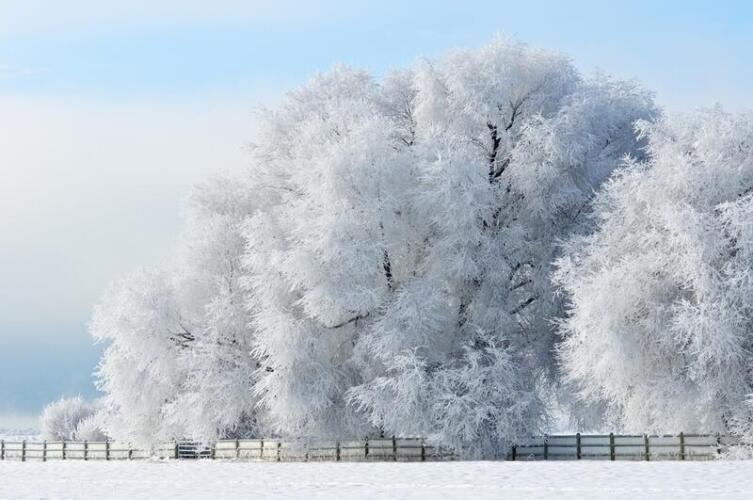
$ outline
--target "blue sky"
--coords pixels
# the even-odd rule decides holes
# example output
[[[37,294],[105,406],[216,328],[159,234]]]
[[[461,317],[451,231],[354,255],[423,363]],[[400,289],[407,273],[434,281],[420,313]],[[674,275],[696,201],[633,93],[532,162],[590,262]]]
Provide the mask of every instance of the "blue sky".
[[[743,1],[528,2],[483,1],[349,2],[341,1],[297,2],[221,1],[209,2],[163,0],[151,2],[136,0],[118,8],[100,6],[111,2],[50,2],[12,0],[0,2],[0,64],[1,90],[122,98],[147,95],[166,95],[173,100],[193,93],[230,92],[252,97],[257,92],[298,84],[313,72],[341,62],[370,68],[378,73],[393,65],[406,64],[421,55],[433,55],[452,47],[476,46],[500,31],[532,43],[565,51],[586,71],[599,67],[618,76],[636,77],[658,91],[661,101],[674,108],[717,100],[730,105],[753,102],[746,91],[753,75],[748,49],[753,41],[753,5]]]
[[[49,400],[64,394],[95,395],[91,375],[102,346],[92,346],[85,329],[92,306],[109,280],[138,266],[156,264],[168,258],[181,224],[180,204],[192,185],[216,170],[244,167],[243,143],[253,137],[253,108],[274,102],[284,90],[304,82],[313,73],[341,62],[381,72],[456,47],[475,47],[502,32],[535,45],[566,52],[585,74],[599,69],[619,77],[634,77],[656,91],[659,103],[673,111],[720,102],[729,110],[753,109],[753,3],[741,1],[527,2],[484,1],[346,2],[143,0],[125,2],[0,0],[0,427],[27,421]]]

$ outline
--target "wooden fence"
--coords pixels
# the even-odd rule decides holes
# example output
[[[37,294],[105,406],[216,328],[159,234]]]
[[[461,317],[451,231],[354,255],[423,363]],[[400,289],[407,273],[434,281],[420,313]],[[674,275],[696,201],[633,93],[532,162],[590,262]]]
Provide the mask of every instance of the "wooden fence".
[[[307,440],[287,441],[275,439],[221,440],[207,446],[187,441],[165,443],[150,449],[134,447],[127,443],[114,441],[89,442],[85,441],[0,441],[0,460],[131,460],[155,458],[170,459],[190,459],[203,458],[274,462],[293,461],[440,461],[456,459],[448,450],[427,443],[421,438],[367,438],[337,441],[321,441]],[[540,436],[523,440],[509,450],[506,456],[507,460],[578,460],[582,459],[611,460],[709,460],[717,457],[729,447],[739,443],[735,437],[717,434],[713,435],[687,434],[677,435],[597,435],[585,434]]]
[[[681,433],[677,435],[621,435],[611,434],[595,435],[587,434],[539,436],[530,438],[512,447],[509,459],[514,460],[578,460],[583,459],[608,460],[708,460],[716,458],[730,447],[739,444],[739,440],[733,436],[717,434],[687,434]]]
[[[166,443],[149,449],[134,447],[127,443],[111,441],[90,442],[66,441],[62,442],[32,441],[0,441],[0,460],[40,460],[132,460],[153,458],[172,459],[193,459],[197,458],[226,459],[273,462],[294,461],[426,461],[451,460],[453,456],[445,450],[428,444],[421,438],[370,438],[338,441],[286,441],[274,439],[220,440],[208,446],[186,441]]]

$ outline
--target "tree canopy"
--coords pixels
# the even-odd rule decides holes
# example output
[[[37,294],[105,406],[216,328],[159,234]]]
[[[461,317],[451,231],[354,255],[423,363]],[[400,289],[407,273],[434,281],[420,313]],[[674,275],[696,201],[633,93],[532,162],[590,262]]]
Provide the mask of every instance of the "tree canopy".
[[[145,441],[188,436],[200,439],[268,434],[315,437],[373,434],[423,435],[468,457],[494,457],[521,436],[549,430],[553,413],[564,407],[582,425],[612,425],[635,430],[719,430],[745,418],[745,400],[751,392],[749,287],[753,127],[750,115],[732,116],[715,109],[668,119],[655,106],[652,93],[634,82],[582,76],[565,56],[500,38],[477,50],[458,51],[392,71],[379,80],[367,72],[339,65],[286,94],[277,107],[261,111],[247,172],[219,176],[195,189],[179,251],[167,266],[139,271],[113,284],[96,310],[90,327],[95,338],[109,343],[96,375],[105,394],[99,422],[111,437]]]

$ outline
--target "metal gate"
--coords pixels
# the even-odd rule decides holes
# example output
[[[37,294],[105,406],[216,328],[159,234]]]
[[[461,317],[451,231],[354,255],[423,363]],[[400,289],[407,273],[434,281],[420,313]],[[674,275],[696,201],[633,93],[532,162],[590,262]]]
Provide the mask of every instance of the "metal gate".
[[[176,443],[176,458],[181,459],[188,459],[211,458],[211,449],[207,446],[197,442],[191,441],[181,441]]]

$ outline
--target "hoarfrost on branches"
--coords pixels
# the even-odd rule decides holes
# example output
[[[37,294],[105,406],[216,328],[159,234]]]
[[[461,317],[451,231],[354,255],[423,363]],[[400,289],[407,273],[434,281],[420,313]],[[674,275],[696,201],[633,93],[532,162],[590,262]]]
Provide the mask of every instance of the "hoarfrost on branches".
[[[656,115],[651,95],[635,84],[606,78],[582,79],[565,57],[500,39],[479,50],[460,52],[393,73],[378,83],[366,73],[341,66],[289,94],[278,109],[266,113],[254,150],[251,181],[259,197],[259,210],[246,226],[249,243],[246,259],[257,333],[256,352],[262,360],[257,391],[277,430],[286,435],[324,435],[367,431],[427,435],[468,455],[491,457],[517,436],[542,430],[547,414],[544,401],[555,380],[553,319],[560,314],[560,305],[548,277],[559,239],[577,231],[594,192],[626,155],[641,156],[641,142],[634,134],[633,123]]]
[[[753,118],[752,114],[730,115],[716,107],[640,125],[641,134],[649,139],[648,161],[632,162],[597,194],[593,216],[598,229],[594,234],[573,239],[566,245],[566,255],[559,260],[555,280],[567,291],[569,315],[561,324],[565,340],[560,349],[566,375],[580,387],[584,398],[606,401],[613,419],[628,431],[725,431],[741,427],[750,429],[751,413],[745,402],[753,387],[750,372],[753,311],[751,269],[753,251]]]
[[[94,337],[110,342],[97,373],[104,393],[103,423],[109,436],[136,441],[189,436],[198,439],[271,433],[287,436],[337,437],[366,434],[423,435],[466,456],[496,457],[520,436],[546,430],[553,396],[566,400],[573,383],[562,384],[555,353],[559,340],[554,321],[564,317],[563,302],[550,278],[561,240],[587,233],[593,225],[587,216],[594,194],[627,157],[645,160],[645,140],[635,135],[634,122],[658,117],[652,95],[637,84],[600,76],[583,79],[566,57],[501,38],[478,50],[457,52],[393,71],[378,81],[366,72],[339,65],[286,95],[278,107],[261,112],[249,170],[238,178],[221,177],[197,188],[189,209],[188,226],[176,257],[163,268],[140,271],[112,286],[96,309],[91,328]]]
[[[62,398],[47,405],[44,409],[40,418],[40,429],[43,439],[55,441],[66,440],[101,440],[105,437],[100,428],[97,419],[98,405],[85,400],[80,396],[69,398]]]
[[[196,188],[188,206],[188,226],[181,241],[180,250],[171,264],[163,268],[139,271],[113,284],[95,310],[90,329],[96,339],[110,341],[97,372],[99,386],[105,392],[103,420],[107,433],[115,438],[150,443],[159,440],[187,437],[203,440],[253,435],[259,426],[252,392],[257,361],[250,353],[253,336],[243,288],[240,257],[246,245],[240,231],[243,220],[252,212],[251,194],[241,179],[220,176]]]

